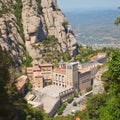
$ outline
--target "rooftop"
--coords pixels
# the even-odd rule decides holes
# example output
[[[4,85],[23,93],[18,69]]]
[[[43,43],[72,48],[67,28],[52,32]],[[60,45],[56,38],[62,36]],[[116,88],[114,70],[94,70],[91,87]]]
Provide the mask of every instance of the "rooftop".
[[[106,53],[98,53],[98,54],[92,57],[91,56],[91,60],[96,60],[102,57],[104,57],[108,54]]]
[[[52,67],[54,65],[52,64],[40,64],[40,67]]]
[[[42,89],[39,89],[35,88],[37,89],[34,88],[35,91],[38,91],[37,95],[36,93],[36,98],[32,101],[37,102],[43,103],[44,110],[48,113],[52,110],[55,105],[59,100],[60,98],[59,97],[59,93],[63,92],[69,89],[58,86],[52,85],[48,85],[50,86],[47,86]]]
[[[17,79],[17,81],[16,86],[19,91],[25,84],[27,79],[27,76],[23,75]]]
[[[48,95],[49,96],[55,97],[59,97],[59,93],[63,92],[64,91],[68,89],[66,88],[65,88],[58,86],[54,85],[51,85],[47,86],[40,90],[40,92]]]
[[[78,64],[78,62],[70,62],[67,64],[73,65]]]
[[[98,56],[96,55],[92,57],[91,56],[91,60],[97,60],[98,58]]]
[[[82,73],[86,73],[86,72],[90,71],[90,68],[82,68],[84,69],[80,69],[79,71],[82,75]]]
[[[44,105],[40,102],[28,101],[26,101],[30,104],[34,106],[32,107],[38,107]]]
[[[66,69],[57,68],[53,70],[55,71],[53,72],[61,73],[62,74],[66,74]]]
[[[80,120],[79,116],[78,118],[77,116],[76,120]]]
[[[103,56],[106,56],[108,54],[106,53],[102,52],[104,53],[98,53],[98,57],[99,55]]]

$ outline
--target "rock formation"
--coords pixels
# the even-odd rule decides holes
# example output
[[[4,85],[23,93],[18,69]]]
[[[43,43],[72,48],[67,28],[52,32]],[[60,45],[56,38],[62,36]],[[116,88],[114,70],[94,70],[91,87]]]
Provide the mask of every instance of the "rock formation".
[[[53,35],[57,38],[59,43],[61,44],[61,49],[60,49],[59,45],[57,49],[62,50],[62,52],[66,52],[68,49],[71,53],[71,55],[75,54],[77,50],[76,40],[74,36],[73,32],[64,15],[59,8],[57,4],[56,0],[22,0],[23,4],[22,15],[23,21],[24,31],[26,42],[26,46],[30,54],[34,59],[36,55],[34,54],[33,53],[34,50],[31,51],[32,47],[31,45],[39,42],[45,40],[47,36],[49,36]],[[37,55],[38,57],[38,54]]]
[[[6,0],[2,0],[0,4],[1,8],[0,6],[0,14],[1,12],[0,21],[0,45],[4,51],[5,50],[8,51],[13,59],[15,63],[19,64],[18,65],[22,64],[22,61],[25,55],[24,52],[25,52],[24,47],[24,43],[22,38],[20,34],[20,31],[17,20],[14,14],[13,15],[13,10],[11,6],[15,1],[13,0],[14,1]]]
[[[18,0],[20,1],[14,0],[1,0],[0,5],[0,12],[2,13],[0,16],[0,45],[8,51],[10,51],[11,55],[12,56],[16,58],[13,58],[18,60],[16,61],[22,63],[21,59],[25,56],[25,46],[29,54],[33,59],[38,58],[38,56],[41,60],[43,56],[42,57],[41,51],[50,51],[54,50],[55,51],[59,51],[60,53],[64,53],[68,50],[72,57],[77,51],[77,43],[70,25],[68,23],[64,15],[59,8],[56,0]],[[46,46],[40,44],[48,38],[50,36],[54,36],[55,40],[57,40],[55,47],[53,49],[52,47],[48,49],[43,47],[45,47]],[[39,43],[39,47],[37,46]]]

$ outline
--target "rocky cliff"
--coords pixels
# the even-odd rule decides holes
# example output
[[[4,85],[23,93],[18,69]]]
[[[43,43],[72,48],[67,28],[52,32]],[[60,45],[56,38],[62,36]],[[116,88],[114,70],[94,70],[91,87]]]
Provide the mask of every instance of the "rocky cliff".
[[[17,18],[15,17],[13,7],[15,3],[16,5],[16,1],[15,0],[11,1],[13,0],[1,0],[0,3],[0,45],[2,49],[8,51],[13,59],[15,63],[19,64],[18,65],[22,64],[22,61],[25,56],[24,42],[20,34],[20,27],[19,29]]]
[[[68,23],[64,15],[57,5],[57,1],[55,0],[18,0],[20,1],[14,0],[1,0],[0,3],[0,10],[2,14],[0,16],[0,45],[9,51],[10,51],[12,56],[16,57],[17,61],[19,61],[22,59],[18,59],[25,55],[25,50],[22,50],[26,47],[27,51],[28,51],[30,56],[34,59],[36,58],[43,59],[45,55],[46,56],[53,56],[55,55],[56,57],[63,54],[67,52],[69,52],[71,56],[77,53],[77,43],[70,25]]]

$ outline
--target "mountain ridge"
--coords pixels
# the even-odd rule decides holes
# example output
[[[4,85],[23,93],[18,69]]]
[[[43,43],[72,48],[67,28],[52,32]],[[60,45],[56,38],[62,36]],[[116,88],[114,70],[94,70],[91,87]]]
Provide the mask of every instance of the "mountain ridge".
[[[8,0],[4,1],[2,0],[0,4],[0,5],[2,9],[0,9],[1,13],[2,13],[0,17],[1,24],[0,31],[0,39],[1,43],[0,45],[8,51],[11,50],[8,48],[12,47],[12,51],[15,51],[10,55],[14,54],[15,58],[13,56],[13,59],[21,64],[24,59],[26,59],[26,52],[28,52],[30,56],[34,59],[39,58],[41,62],[45,62],[47,61],[43,59],[43,54],[41,54],[42,49],[44,52],[44,56],[47,56],[48,52],[45,52],[48,50],[44,50],[45,47],[42,42],[47,40],[49,36],[49,40],[54,38],[54,40],[58,40],[58,41],[54,50],[55,52],[55,49],[60,52],[59,56],[60,56],[64,53],[69,52],[69,53],[71,57],[77,53],[77,43],[70,25],[69,24],[64,15],[58,6],[56,0],[19,0],[21,1],[13,0]],[[14,30],[12,30],[13,26],[8,27],[9,24],[14,24]],[[4,19],[6,18],[6,17],[10,19],[11,17],[11,20]],[[14,34],[9,31],[14,31],[15,34]],[[19,50],[19,49],[20,44],[22,49]],[[51,46],[49,50],[53,50]],[[38,44],[42,44],[42,48],[41,45],[38,46]],[[12,37],[9,36],[14,36],[14,40]],[[10,38],[12,39],[10,41],[9,37]],[[23,50],[20,52],[18,51]],[[49,53],[52,55],[54,54]],[[9,29],[9,30],[6,29],[10,28]],[[13,44],[16,43],[16,45]],[[7,41],[4,40],[6,39]]]

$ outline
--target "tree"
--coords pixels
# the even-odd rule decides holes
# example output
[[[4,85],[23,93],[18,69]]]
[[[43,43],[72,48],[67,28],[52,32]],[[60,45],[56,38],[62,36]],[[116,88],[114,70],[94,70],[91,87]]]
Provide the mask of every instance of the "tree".
[[[79,120],[89,120],[88,111],[86,110],[82,110],[84,111],[77,111],[75,114],[75,118],[78,117],[81,119]]]
[[[25,99],[18,93],[16,88],[14,78],[16,77],[13,77],[15,73],[12,72],[13,76],[10,74],[9,70],[11,67],[12,65],[12,70],[15,69],[12,60],[7,52],[3,51],[0,51],[0,58],[1,56],[0,63],[0,119],[4,119],[4,118],[8,120],[40,120],[49,120],[49,119],[46,114],[42,111],[36,108],[34,108],[30,105],[28,105]]]
[[[68,62],[71,58],[70,59],[70,54],[68,50],[65,54],[64,52],[63,58],[65,62]]]
[[[120,51],[116,51],[112,53],[108,64],[109,69],[106,74],[108,75],[105,77],[109,79],[107,80],[109,88],[108,89],[108,98],[106,102],[106,104],[103,108],[102,106],[102,109],[100,117],[101,120],[109,120],[107,119],[112,120],[119,120],[120,116],[120,92],[119,94],[120,90]]]
[[[89,118],[93,120],[98,120],[99,117],[101,112],[101,107],[105,105],[107,96],[106,94],[97,94],[99,95],[94,95],[88,99],[87,103],[87,107]]]

